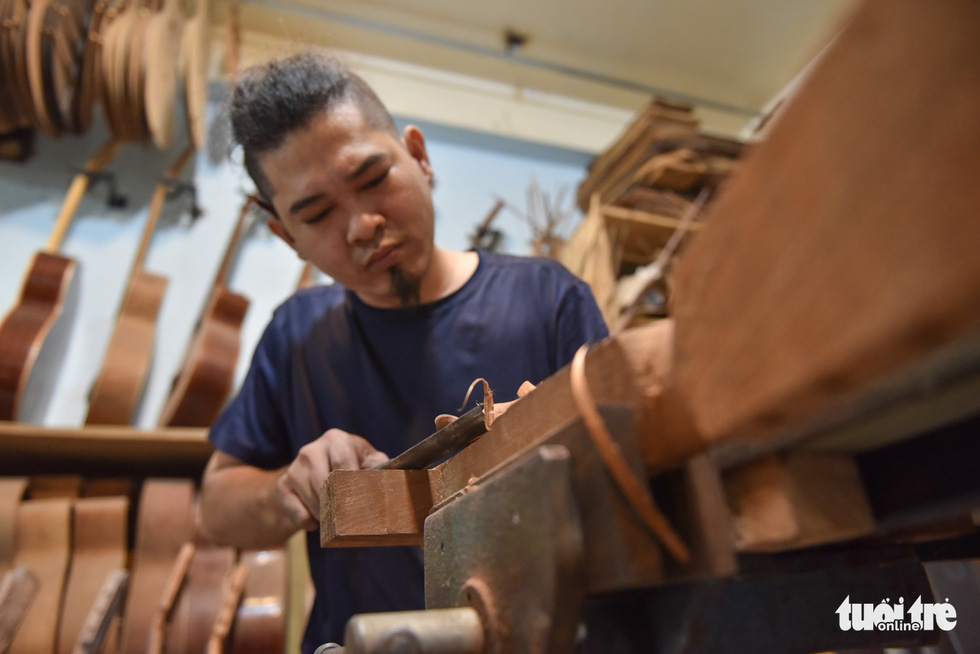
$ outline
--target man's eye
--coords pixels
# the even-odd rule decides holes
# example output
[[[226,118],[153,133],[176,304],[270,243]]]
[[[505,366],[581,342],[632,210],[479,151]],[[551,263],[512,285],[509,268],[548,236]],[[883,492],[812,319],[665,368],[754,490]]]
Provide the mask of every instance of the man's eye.
[[[367,182],[363,187],[365,189],[374,188],[381,184],[388,176],[389,170],[385,170],[383,173]]]
[[[332,207],[330,207],[309,218],[304,220],[305,225],[311,225],[319,222],[328,216],[328,214],[332,211]]]

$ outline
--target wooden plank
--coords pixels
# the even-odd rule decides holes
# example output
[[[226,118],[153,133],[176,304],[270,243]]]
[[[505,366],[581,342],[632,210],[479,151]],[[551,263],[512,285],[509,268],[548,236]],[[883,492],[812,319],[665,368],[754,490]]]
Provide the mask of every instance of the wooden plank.
[[[578,412],[571,394],[568,369],[561,370],[511,406],[508,411],[495,420],[489,432],[448,461],[427,472],[429,478],[410,476],[424,471],[373,470],[363,471],[335,471],[329,476],[321,497],[321,545],[336,546],[418,543],[422,533],[422,521],[430,509],[533,448],[551,442],[571,447],[579,477],[587,478],[602,474],[602,468],[589,440],[568,427],[578,421]],[[637,442],[623,444],[642,475],[646,464],[680,460],[704,447],[659,396],[669,367],[672,338],[671,321],[664,321],[626,331],[597,345],[586,358],[586,375],[596,403],[623,406],[632,416],[630,432]],[[657,581],[662,577],[660,548],[650,542],[641,524],[624,506],[614,510],[606,506],[593,521],[613,520],[618,526],[603,537],[605,544],[590,551],[615,552],[615,556],[596,558],[590,565],[594,589],[623,588]],[[718,539],[731,541],[713,522],[725,515],[720,491],[713,492],[707,472],[691,470],[682,486],[684,512],[692,514],[689,531],[703,550],[693,565],[675,572],[679,574],[717,574],[732,567],[730,547],[726,554]]]
[[[732,518],[726,499],[719,470],[708,454],[692,456],[680,469],[658,477],[653,484],[653,492],[668,517],[689,544],[693,558],[689,564],[681,566],[668,558],[665,562],[665,578],[672,582],[712,577],[724,577],[734,574],[737,570]]]
[[[652,119],[651,111],[653,106],[652,100],[639,113],[612,145],[592,162],[587,178],[582,182],[577,191],[577,201],[579,206],[583,211],[587,211],[590,198],[596,186],[611,166],[643,133],[648,127]]]
[[[816,451],[859,452],[906,440],[976,414],[980,406],[980,333],[942,347],[915,362],[898,373],[886,376],[835,402],[830,408],[766,434],[765,438],[730,440],[713,446],[713,456],[723,469],[787,449],[812,449]]]
[[[71,654],[78,639],[91,609],[99,594],[103,583],[112,571],[126,568],[128,520],[130,507],[128,498],[118,497],[103,498],[83,498],[75,501],[72,528],[72,561],[65,584],[56,651],[60,654]]]
[[[606,322],[610,326],[614,324],[619,313],[615,295],[616,274],[610,237],[605,221],[601,214],[598,196],[594,196],[587,216],[562,248],[559,259],[566,268],[589,285]]]
[[[663,576],[663,556],[659,545],[651,536],[606,472],[581,422],[574,416],[543,436],[533,446],[502,462],[486,477],[468,479],[465,486],[447,495],[439,494],[438,469],[426,471],[368,470],[335,470],[327,479],[321,498],[321,544],[326,547],[422,544],[425,519],[434,506],[466,494],[540,444],[563,445],[573,453],[571,459],[577,502],[584,526],[586,586],[596,592],[641,587],[660,581]],[[614,433],[633,432],[628,409],[607,410],[605,415]],[[637,452],[629,452],[638,469],[642,467]],[[623,445],[630,451],[628,440]]]
[[[644,265],[652,263],[658,254],[681,224],[681,220],[672,217],[658,215],[634,209],[628,209],[612,205],[603,205],[601,209],[609,234],[614,235],[613,250],[619,254],[619,266],[615,273],[619,279],[624,272],[624,263],[630,263]],[[700,222],[691,222],[682,229],[687,232],[697,232],[704,228]]]
[[[913,397],[888,410],[829,432],[802,446],[816,451],[845,451],[856,453],[880,448],[970,417],[980,413],[980,373],[955,383],[945,384],[941,391]]]
[[[434,504],[428,470],[386,470],[333,470],[328,477],[321,495],[321,547],[422,545],[423,522]]]
[[[974,331],[980,320],[980,220],[980,186],[975,182],[980,163],[980,87],[975,62],[980,60],[980,4],[967,0],[925,4],[911,0],[863,5],[771,127],[766,140],[754,147],[710,210],[709,225],[687,252],[675,275],[674,315],[677,321],[676,394],[689,408],[698,431],[710,442],[736,438],[758,438],[828,407],[841,398]]]
[[[667,237],[675,230],[680,227],[681,220],[677,218],[662,216],[638,210],[625,208],[612,205],[602,205],[601,212],[609,223],[633,223],[666,229]],[[700,231],[705,226],[698,222],[693,222],[684,228],[688,231]]]
[[[151,474],[200,474],[213,449],[207,439],[207,430],[202,428],[188,429],[173,428],[142,430],[131,427],[116,426],[73,428],[49,427],[0,421],[0,449],[4,454],[0,463],[0,472],[7,474],[28,474],[34,472],[65,472],[98,475]]]
[[[567,424],[578,415],[570,390],[569,371],[567,367],[545,380],[526,396],[518,400],[501,416],[495,420],[488,433],[452,458],[434,469],[433,479],[435,497],[445,498],[466,487],[471,478],[479,478],[507,460],[544,442],[552,431]],[[644,346],[651,328],[645,327],[606,340],[595,346],[586,358],[586,375],[596,403],[634,406],[639,431],[643,431],[643,417],[640,412],[641,395],[634,378],[632,356],[636,362],[646,361],[648,352],[638,352],[630,345]]]
[[[628,189],[634,182],[634,174],[640,167],[660,150],[672,149],[684,145],[695,145],[698,139],[697,122],[676,122],[658,121],[653,127],[645,132],[642,136],[625,154],[596,188],[594,192],[599,194],[604,204],[614,204]]]
[[[15,478],[9,477],[0,479],[0,578],[12,569],[17,545],[17,529],[18,509],[28,484],[28,478]]]
[[[53,499],[80,498],[84,481],[82,475],[64,475],[35,475],[30,478],[27,494],[30,499]]]
[[[623,331],[616,338],[625,352],[624,359],[631,368],[631,379],[640,396],[638,402],[638,436],[644,461],[652,472],[682,465],[687,458],[705,449],[706,444],[695,429],[683,400],[674,395],[671,381],[674,377],[676,324],[671,318]],[[597,360],[596,366],[604,364]]]
[[[194,536],[194,483],[188,480],[166,479],[147,479],[143,484],[139,500],[135,539],[130,565],[131,577],[123,618],[121,641],[118,651],[123,654],[146,654],[152,644],[151,639],[155,632],[161,598],[168,587],[172,571],[185,545],[190,546]]]
[[[775,455],[725,471],[723,477],[726,495],[733,512],[735,543],[739,552],[774,552],[848,540],[875,533],[876,524],[857,466],[850,455],[791,453],[781,456]]]
[[[42,499],[23,501],[20,506],[17,525],[18,543],[15,564],[24,564],[39,577],[39,589],[9,649],[10,654],[35,654],[39,652],[54,652],[65,577],[71,561],[71,533],[72,501],[67,499]]]
[[[580,186],[577,192],[578,205],[585,211],[592,195],[620,179],[624,175],[642,162],[653,144],[658,140],[668,138],[697,136],[697,126],[699,122],[692,114],[689,107],[682,108],[670,106],[658,100],[652,100],[626,129],[616,142],[593,163],[588,177]]]

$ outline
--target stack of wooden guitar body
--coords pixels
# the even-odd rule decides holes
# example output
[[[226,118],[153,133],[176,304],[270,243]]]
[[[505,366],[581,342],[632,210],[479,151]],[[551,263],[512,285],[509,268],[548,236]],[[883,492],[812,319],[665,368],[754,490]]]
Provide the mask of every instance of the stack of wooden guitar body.
[[[577,191],[577,203],[588,217],[570,241],[562,257],[563,263],[590,283],[611,326],[636,293],[631,291],[629,279],[617,293],[620,280],[653,263],[665,248],[675,231],[693,232],[701,229],[698,213],[703,203],[696,200],[701,193],[712,194],[735,168],[743,149],[742,143],[701,134],[691,107],[655,99],[648,103],[614,143],[593,162],[588,175]],[[648,309],[659,316],[668,312],[665,303]],[[661,268],[669,264],[678,244],[674,244]],[[660,297],[666,299],[667,289],[662,287]],[[682,224],[682,219],[690,212],[691,218]]]
[[[576,198],[581,209],[587,212],[592,193],[598,193],[601,204],[637,209],[657,215],[680,218],[689,205],[692,198],[704,185],[714,189],[735,168],[735,160],[741,155],[743,146],[737,142],[701,134],[690,106],[671,104],[656,98],[647,104],[614,144],[596,159],[590,168],[589,174],[579,187]]]
[[[285,549],[243,551],[211,544],[194,530],[195,485],[190,479],[148,478],[137,488],[131,479],[90,479],[77,476],[37,476],[33,477],[0,477],[0,651],[27,654],[56,653],[61,654],[203,652],[284,651],[287,611],[287,555]],[[130,529],[131,504],[135,504],[135,529]]]
[[[193,17],[186,16],[182,1],[178,0],[4,0],[0,4],[0,134],[36,127],[54,139],[65,132],[82,133],[91,126],[95,102],[101,102],[107,123],[115,138],[167,148],[173,139],[178,88],[184,88],[188,124],[196,146],[202,143],[208,53],[206,1],[197,2]]]

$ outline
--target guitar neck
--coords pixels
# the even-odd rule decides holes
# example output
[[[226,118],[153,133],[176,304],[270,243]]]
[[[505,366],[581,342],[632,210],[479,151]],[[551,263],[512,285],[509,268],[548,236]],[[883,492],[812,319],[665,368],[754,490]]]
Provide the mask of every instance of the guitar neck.
[[[72,221],[83,198],[89,186],[91,176],[103,171],[115,156],[122,142],[115,139],[111,139],[99,149],[93,157],[85,164],[83,172],[76,175],[71,184],[46,247],[47,252],[55,254],[59,251]]]
[[[166,172],[163,178],[157,185],[151,200],[147,222],[143,231],[138,251],[131,270],[129,278],[130,283],[143,267],[152,237],[157,225],[171,185],[180,173],[195,151],[193,147],[187,147],[179,156]]]

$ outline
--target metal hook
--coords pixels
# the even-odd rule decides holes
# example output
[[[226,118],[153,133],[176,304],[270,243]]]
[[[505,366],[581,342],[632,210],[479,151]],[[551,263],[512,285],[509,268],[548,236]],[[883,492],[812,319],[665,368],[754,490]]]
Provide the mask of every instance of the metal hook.
[[[92,172],[82,170],[81,173],[87,175],[89,179],[89,189],[93,188],[104,181],[108,186],[108,196],[106,202],[108,206],[115,208],[125,208],[128,204],[128,197],[118,192],[115,173],[108,171]]]
[[[191,197],[191,204],[190,211],[192,219],[196,220],[205,213],[198,203],[196,185],[192,182],[184,182],[176,180],[168,180],[168,190],[167,199],[170,200],[188,193]]]

